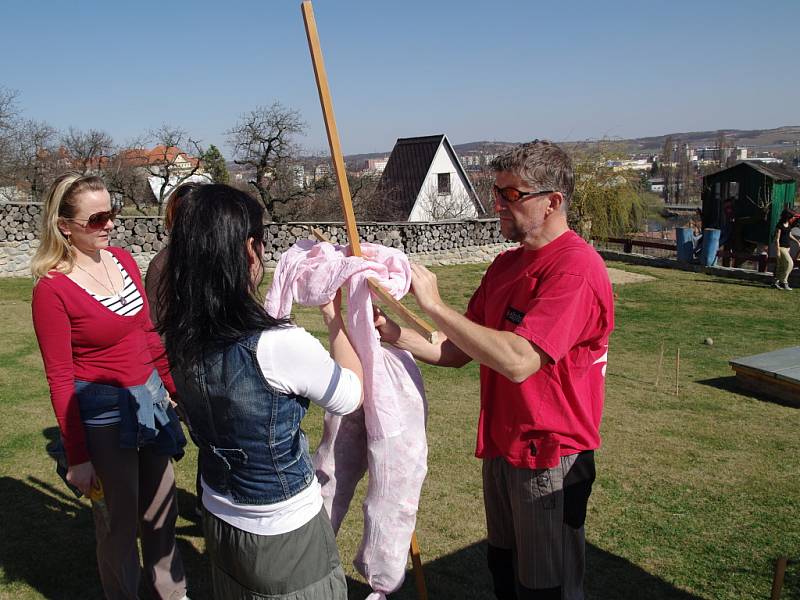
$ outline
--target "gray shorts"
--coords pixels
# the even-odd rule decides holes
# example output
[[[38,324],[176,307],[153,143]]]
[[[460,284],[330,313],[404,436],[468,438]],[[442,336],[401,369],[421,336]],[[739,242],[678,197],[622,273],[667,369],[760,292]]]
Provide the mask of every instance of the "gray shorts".
[[[263,536],[243,531],[227,523],[203,509],[203,527],[211,565],[213,599],[221,600],[347,600],[347,586],[329,519],[324,509],[308,523],[289,533],[271,536]]]
[[[483,465],[483,482],[489,549],[489,566],[492,573],[498,598],[519,597],[553,598],[570,600],[583,598],[583,577],[585,569],[585,538],[583,525],[594,475],[593,453],[589,452],[563,457],[557,468],[533,470],[513,467],[502,458],[485,459]]]

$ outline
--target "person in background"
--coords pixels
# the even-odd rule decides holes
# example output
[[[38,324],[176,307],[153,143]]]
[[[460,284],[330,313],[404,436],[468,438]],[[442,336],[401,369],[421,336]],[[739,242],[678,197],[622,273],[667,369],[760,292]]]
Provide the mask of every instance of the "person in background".
[[[788,209],[784,209],[779,218],[773,237],[777,247],[777,258],[775,274],[775,279],[772,285],[778,289],[789,290],[793,289],[788,285],[788,280],[794,265],[790,251],[792,240],[796,243],[800,244],[800,240],[791,232],[800,217],[799,215]]]
[[[209,184],[198,187],[183,198],[174,220],[167,259],[162,278],[162,314],[160,327],[191,436],[199,449],[204,533],[211,566],[213,598],[220,600],[265,597],[292,600],[346,600],[346,581],[301,422],[311,402],[334,414],[343,415],[356,410],[362,403],[362,367],[349,339],[341,316],[340,294],[320,308],[330,341],[330,354],[305,330],[269,316],[257,294],[263,275],[264,208],[248,194],[226,185]]]
[[[167,257],[168,246],[164,246],[151,260],[148,266],[144,281],[146,293],[150,309],[150,314],[154,327],[158,328],[161,323],[160,316],[162,312],[162,303],[159,296],[163,272]],[[167,234],[171,231],[176,212],[180,209],[181,201],[193,191],[203,184],[192,182],[182,184],[174,189],[169,196],[164,212],[164,227]],[[200,482],[199,464],[196,470],[195,487],[195,505],[194,510],[197,517],[202,516],[202,488]],[[181,420],[185,420],[179,405],[175,405]]]
[[[101,178],[68,172],[53,183],[44,205],[39,246],[30,266],[36,282],[32,299],[33,322],[52,399],[68,462],[67,480],[84,494],[102,488],[104,508],[94,505],[98,568],[105,597],[111,600],[137,600],[141,571],[136,541],[140,534],[146,587],[155,598],[174,600],[186,597],[186,579],[174,536],[177,513],[174,475],[170,458],[182,456],[185,439],[165,391],[175,392],[163,346],[150,321],[149,309],[137,264],[128,252],[108,245],[115,217],[108,192]]]
[[[434,345],[411,329],[401,328],[377,310],[375,322],[382,339],[432,365],[459,367],[473,360],[481,364],[481,401],[476,456],[483,459],[483,487],[488,543],[487,557],[496,595],[499,600],[578,600],[584,597],[585,544],[584,523],[595,472],[594,450],[599,447],[609,337],[613,328],[613,293],[605,266],[598,253],[567,226],[568,205],[575,187],[571,160],[556,144],[538,140],[517,147],[492,161],[495,176],[494,195],[502,236],[521,245],[499,255],[489,267],[463,315],[442,302],[435,274],[420,265],[413,265],[412,290],[420,307],[432,318],[444,338]]]
[[[162,274],[167,257],[168,246],[160,250],[149,263],[144,279],[146,292],[150,308],[151,319],[156,329],[160,324],[161,303],[158,296]],[[176,212],[179,208],[183,198],[203,184],[190,182],[182,184],[174,189],[167,200],[164,212],[164,227],[167,234],[171,231]]]

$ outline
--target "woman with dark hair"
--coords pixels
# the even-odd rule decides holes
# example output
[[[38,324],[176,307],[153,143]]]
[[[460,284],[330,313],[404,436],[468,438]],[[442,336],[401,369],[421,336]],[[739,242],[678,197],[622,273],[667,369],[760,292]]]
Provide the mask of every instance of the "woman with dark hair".
[[[183,456],[184,436],[164,389],[175,392],[162,344],[153,329],[138,266],[129,253],[108,244],[116,215],[102,179],[69,172],[54,181],[44,205],[39,247],[31,265],[36,282],[32,300],[33,321],[68,464],[66,481],[96,500],[102,488],[103,504],[93,501],[99,572],[105,597],[110,600],[135,600],[138,596],[141,572],[137,544],[137,532],[141,540],[145,582],[153,597],[174,600],[185,597],[186,585],[182,562],[174,540],[177,511],[174,474],[170,458]]]
[[[788,279],[793,267],[793,260],[790,253],[791,246],[791,242],[800,243],[800,241],[793,235],[792,230],[799,216],[789,209],[784,209],[781,214],[774,234],[774,238],[777,248],[777,261],[774,281],[773,286],[779,289],[789,290],[793,289],[788,285]]]
[[[347,599],[346,584],[333,533],[312,465],[306,438],[299,424],[312,401],[334,414],[345,415],[360,407],[362,370],[341,318],[339,295],[320,309],[329,333],[331,354],[305,330],[269,316],[258,297],[258,288],[263,276],[263,208],[247,194],[225,185],[203,185],[189,193],[175,217],[162,286],[163,313],[160,327],[173,368],[173,375],[192,438],[198,446],[203,492],[203,527],[212,568],[213,597],[218,600],[271,597],[298,600]]]
[[[150,262],[144,280],[146,292],[150,307],[151,320],[157,328],[160,323],[160,317],[161,303],[158,296],[160,282],[167,256],[167,248],[165,247],[156,254]],[[203,183],[189,182],[176,187],[171,193],[168,198],[164,212],[164,229],[169,233],[182,200]]]

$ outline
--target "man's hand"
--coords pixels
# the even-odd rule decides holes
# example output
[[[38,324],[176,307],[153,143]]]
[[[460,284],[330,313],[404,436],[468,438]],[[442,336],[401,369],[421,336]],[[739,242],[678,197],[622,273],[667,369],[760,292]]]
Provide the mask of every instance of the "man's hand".
[[[388,317],[379,307],[373,305],[373,313],[374,325],[380,336],[381,341],[393,345],[399,340],[401,333],[401,329],[399,325]]]
[[[422,265],[411,263],[412,275],[412,279],[411,290],[423,311],[430,313],[443,303],[438,290],[437,276]]]
[[[69,483],[79,489],[84,495],[88,496],[95,478],[95,471],[91,462],[87,462],[76,465],[69,466],[67,471],[66,478]]]

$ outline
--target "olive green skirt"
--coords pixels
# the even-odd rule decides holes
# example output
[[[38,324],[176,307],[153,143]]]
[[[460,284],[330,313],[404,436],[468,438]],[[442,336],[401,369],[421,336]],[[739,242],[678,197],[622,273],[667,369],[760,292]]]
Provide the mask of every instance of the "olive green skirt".
[[[223,521],[204,509],[203,514],[203,526],[211,567],[213,599],[221,600],[347,600],[347,587],[334,536],[328,516],[324,509],[308,523],[289,533],[271,536],[258,535],[243,531]]]

